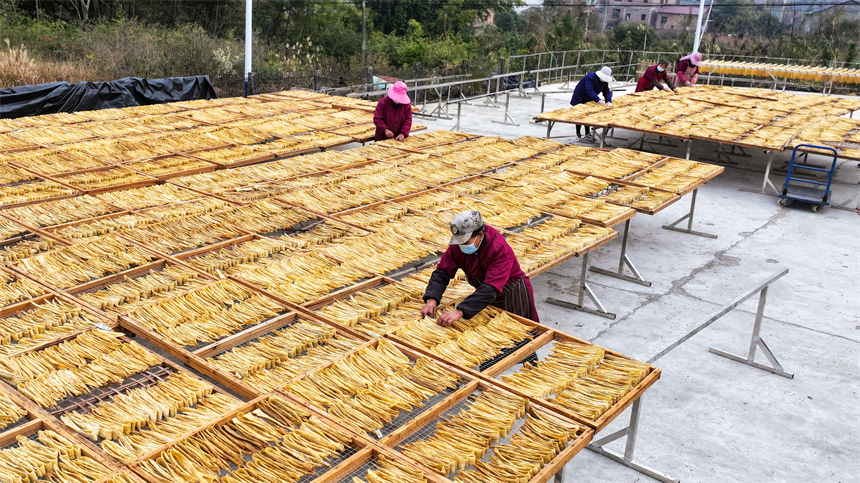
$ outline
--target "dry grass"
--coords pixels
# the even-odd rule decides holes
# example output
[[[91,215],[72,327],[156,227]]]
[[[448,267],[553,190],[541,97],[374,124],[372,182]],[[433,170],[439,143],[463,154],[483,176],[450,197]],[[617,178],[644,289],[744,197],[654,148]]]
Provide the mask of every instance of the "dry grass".
[[[94,78],[91,70],[86,68],[67,63],[41,61],[33,58],[25,46],[11,47],[9,40],[4,38],[5,48],[0,47],[0,88],[59,81],[78,82]]]

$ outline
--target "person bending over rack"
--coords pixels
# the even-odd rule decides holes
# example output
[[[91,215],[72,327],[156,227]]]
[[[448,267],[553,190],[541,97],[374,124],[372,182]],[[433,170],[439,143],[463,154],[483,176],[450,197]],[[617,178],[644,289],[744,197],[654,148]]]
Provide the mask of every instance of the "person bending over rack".
[[[644,74],[639,80],[636,87],[635,92],[642,92],[647,90],[651,90],[655,88],[664,90],[668,92],[673,92],[677,94],[677,89],[670,84],[667,69],[670,61],[664,59],[660,59],[657,65],[652,66],[647,69]]]
[[[598,71],[588,74],[577,84],[569,104],[573,106],[590,102],[596,102],[601,105],[612,106],[612,93],[609,87],[609,83],[614,81],[612,74],[611,68],[604,66]],[[576,133],[577,137],[586,142],[593,142],[594,138],[590,131],[590,127],[585,125],[585,138],[580,135],[582,125],[576,124]],[[603,94],[603,99],[599,98],[599,94]]]
[[[477,289],[457,305],[457,310],[445,312],[437,318],[437,324],[447,326],[462,318],[469,319],[490,305],[538,322],[538,315],[535,307],[533,289],[528,277],[524,274],[512,249],[498,230],[484,224],[479,211],[465,211],[455,216],[450,223],[450,229],[453,235],[446,250],[431,277],[423,297],[425,304],[421,310],[423,316],[435,316],[437,308],[450,281],[456,275],[458,268],[463,270],[470,285]]]
[[[376,106],[373,119],[376,127],[374,141],[380,141],[393,138],[397,141],[403,141],[410,133],[412,122],[412,107],[407,92],[407,85],[401,81],[397,81],[389,89],[387,95],[380,100]]]

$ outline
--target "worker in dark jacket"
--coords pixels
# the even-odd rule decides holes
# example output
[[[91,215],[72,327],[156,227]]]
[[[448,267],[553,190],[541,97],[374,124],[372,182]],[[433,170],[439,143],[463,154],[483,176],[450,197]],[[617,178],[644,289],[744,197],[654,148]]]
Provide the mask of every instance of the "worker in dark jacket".
[[[374,140],[379,141],[392,138],[402,142],[410,133],[412,122],[412,109],[407,92],[407,87],[405,83],[398,81],[388,90],[387,96],[383,97],[378,103],[374,113],[374,123],[376,127]]]
[[[699,69],[702,63],[702,54],[697,52],[681,58],[676,69],[675,87],[694,86],[697,84]]]
[[[612,94],[608,84],[615,81],[613,80],[611,68],[604,66],[599,71],[593,72],[587,75],[577,84],[570,102],[570,106],[592,102],[596,102],[601,105],[606,105],[611,106]],[[581,137],[581,125],[577,124],[576,129],[577,137],[588,142],[593,142],[594,139],[589,126],[585,126],[585,137]],[[603,94],[603,99],[599,98],[599,94]]]
[[[459,303],[456,310],[443,313],[437,320],[438,325],[448,326],[461,318],[469,319],[491,305],[538,322],[538,317],[534,302],[533,289],[528,278],[521,270],[515,254],[502,235],[497,230],[484,224],[479,211],[466,211],[455,216],[449,224],[453,234],[448,247],[431,276],[423,298],[426,303],[420,313],[425,316],[434,316],[448,284],[459,268],[464,271],[468,281],[476,290]]]
[[[667,59],[660,59],[657,65],[649,67],[644,74],[639,80],[636,87],[635,92],[641,92],[655,88],[664,90],[668,92],[671,91],[677,93],[677,89],[672,86],[669,80],[667,71],[669,63]]]

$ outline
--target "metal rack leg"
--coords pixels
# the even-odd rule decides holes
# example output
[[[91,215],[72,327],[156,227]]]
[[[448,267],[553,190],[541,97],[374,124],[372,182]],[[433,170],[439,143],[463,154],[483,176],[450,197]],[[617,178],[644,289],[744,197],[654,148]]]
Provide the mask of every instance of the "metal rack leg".
[[[680,480],[671,477],[652,468],[640,464],[633,461],[633,455],[638,427],[639,415],[642,397],[641,395],[633,404],[631,408],[631,415],[629,425],[625,428],[602,438],[589,444],[587,448],[592,451],[659,481],[666,483],[679,483]],[[626,435],[626,442],[623,456],[613,451],[604,448],[604,445],[624,437]]]
[[[605,141],[607,136],[608,128],[603,128],[602,132],[600,136],[600,148],[604,148],[605,146]]]
[[[651,282],[645,280],[638,271],[626,253],[628,244],[629,234],[630,218],[625,223],[622,238],[621,252],[617,271],[613,271],[595,267],[590,267],[590,271],[649,287],[651,286]],[[629,268],[633,274],[633,276],[624,275],[625,266]]]
[[[555,123],[555,121],[547,121],[547,130],[546,139],[550,139],[551,131]]]
[[[563,483],[564,479],[564,467],[562,467],[555,475],[553,481],[555,483]]]
[[[713,348],[709,348],[709,352],[735,361],[753,367],[793,380],[794,374],[786,372],[777,360],[774,355],[760,336],[760,332],[765,304],[766,304],[767,294],[769,286],[765,286],[760,293],[760,298],[756,314],[755,321],[748,354],[746,358],[728,352]],[[765,355],[772,366],[761,364],[754,361],[757,348],[760,348]]]
[[[679,219],[668,225],[663,225],[661,228],[699,236],[716,239],[717,235],[691,230],[693,219],[698,188],[692,192],[691,204],[689,212]],[[686,219],[688,221],[686,229],[678,228],[675,226]]]
[[[588,260],[589,252],[583,256],[582,263],[582,268],[579,286],[578,300],[577,304],[549,297],[546,300],[547,303],[574,310],[580,311],[611,319],[616,319],[616,314],[607,312],[605,308],[587,283],[586,279],[588,272]],[[590,298],[592,302],[598,309],[587,308],[583,305],[586,294]]]
[[[509,107],[510,93],[509,91],[506,95],[505,109],[504,113],[504,117],[503,121],[491,121],[494,123],[512,125],[519,126],[519,124],[510,116],[509,111]]]
[[[462,102],[458,103],[457,104],[457,114],[456,119],[457,121],[455,125],[452,130],[452,131],[456,132],[459,131],[460,127],[461,113],[461,108]]]
[[[767,193],[767,186],[769,186],[773,189],[775,193],[779,194],[780,190],[772,183],[769,177],[771,171],[774,155],[774,151],[771,151],[769,155],[768,161],[764,175],[761,193]]]
[[[688,139],[687,142],[687,147],[685,160],[690,160],[691,149],[693,141],[692,139]]]

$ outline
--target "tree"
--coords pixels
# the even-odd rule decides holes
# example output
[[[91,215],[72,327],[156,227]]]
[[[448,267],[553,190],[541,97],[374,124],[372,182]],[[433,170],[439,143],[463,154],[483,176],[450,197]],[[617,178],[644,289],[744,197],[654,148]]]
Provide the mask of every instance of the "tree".
[[[317,46],[328,56],[344,59],[354,55],[360,51],[361,39],[360,33],[361,23],[361,12],[352,4],[334,0],[256,0],[254,17],[255,30],[260,32],[261,38],[276,49],[287,44],[310,43],[309,47]]]
[[[477,22],[485,19],[491,10],[504,11],[523,4],[521,0],[484,0],[477,2],[470,0],[368,0],[367,4],[374,26],[380,31],[386,34],[402,35],[406,33],[409,20],[415,20],[420,23],[429,36],[436,36],[446,34],[465,34],[469,32],[469,27]],[[354,1],[360,4],[359,0]]]

